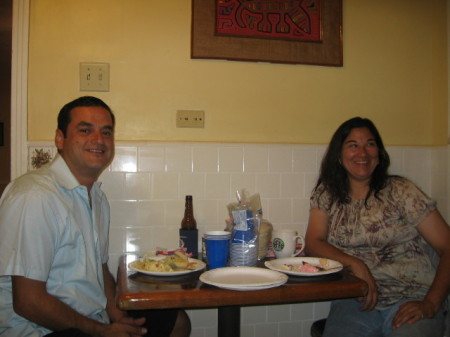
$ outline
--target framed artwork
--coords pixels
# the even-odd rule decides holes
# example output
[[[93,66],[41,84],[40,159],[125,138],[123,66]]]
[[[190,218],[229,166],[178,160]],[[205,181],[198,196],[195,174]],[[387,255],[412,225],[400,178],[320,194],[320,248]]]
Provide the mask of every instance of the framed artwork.
[[[191,59],[220,59],[240,61],[319,65],[326,66],[343,66],[342,41],[342,0],[192,0],[192,14]]]

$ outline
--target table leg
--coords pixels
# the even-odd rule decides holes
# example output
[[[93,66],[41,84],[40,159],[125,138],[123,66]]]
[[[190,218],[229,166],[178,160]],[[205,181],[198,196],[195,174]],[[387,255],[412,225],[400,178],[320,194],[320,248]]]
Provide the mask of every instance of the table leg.
[[[218,307],[218,337],[240,337],[240,306],[226,306],[224,307]]]

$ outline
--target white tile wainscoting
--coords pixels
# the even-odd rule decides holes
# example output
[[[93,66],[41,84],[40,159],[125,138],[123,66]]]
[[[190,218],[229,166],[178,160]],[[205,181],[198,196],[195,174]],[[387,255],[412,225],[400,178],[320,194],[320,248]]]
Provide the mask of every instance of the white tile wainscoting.
[[[117,142],[116,147],[116,156],[110,167],[100,178],[111,205],[110,264],[112,272],[117,269],[118,258],[121,254],[146,251],[159,247],[172,248],[178,246],[178,231],[184,210],[184,196],[191,193],[194,199],[194,212],[198,225],[200,237],[205,230],[220,230],[224,228],[227,215],[227,204],[235,201],[235,190],[245,188],[251,193],[260,193],[265,217],[277,228],[294,228],[304,235],[308,219],[309,195],[317,177],[321,159],[327,146],[321,145],[234,144],[222,143],[135,143]],[[327,316],[330,302],[310,303],[247,307],[242,308],[241,323],[241,337],[307,337],[313,321]],[[445,147],[387,147],[391,157],[391,173],[403,175],[411,179],[427,193],[437,200],[440,211],[448,221],[449,148]],[[217,309],[196,309],[187,311],[193,323],[192,337],[210,337],[217,333]],[[55,150],[51,142],[34,142],[28,144],[30,157],[40,148],[54,156]]]

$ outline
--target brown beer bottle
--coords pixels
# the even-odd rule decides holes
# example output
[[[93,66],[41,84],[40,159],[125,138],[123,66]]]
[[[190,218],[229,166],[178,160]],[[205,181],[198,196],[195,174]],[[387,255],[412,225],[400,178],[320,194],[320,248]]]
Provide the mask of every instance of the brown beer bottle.
[[[180,248],[186,248],[188,254],[193,258],[197,258],[198,254],[198,235],[197,224],[193,212],[193,199],[191,195],[187,195],[185,201],[185,209],[184,216],[181,222],[180,235]]]

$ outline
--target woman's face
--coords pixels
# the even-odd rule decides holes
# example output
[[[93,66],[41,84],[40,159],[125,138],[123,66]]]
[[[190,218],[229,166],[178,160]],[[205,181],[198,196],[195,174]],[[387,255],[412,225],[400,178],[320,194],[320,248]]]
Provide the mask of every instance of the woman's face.
[[[347,173],[350,183],[357,182],[365,182],[369,184],[372,174],[379,162],[379,151],[374,137],[368,128],[362,127],[364,128],[354,128],[345,140],[342,147],[341,154],[341,162]]]

